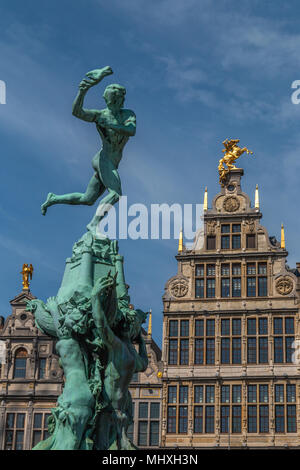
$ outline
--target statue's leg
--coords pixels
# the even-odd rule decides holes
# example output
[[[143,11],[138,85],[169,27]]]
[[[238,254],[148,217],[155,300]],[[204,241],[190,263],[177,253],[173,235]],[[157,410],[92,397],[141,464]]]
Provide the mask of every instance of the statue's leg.
[[[47,440],[48,447],[42,442],[36,446],[36,450],[50,449],[55,450],[68,450],[79,449],[82,444],[88,424],[94,413],[95,401],[88,384],[83,357],[79,343],[73,338],[59,340],[56,346],[64,371],[65,379],[65,383],[62,395],[58,398],[58,405],[55,409],[56,419],[56,426],[50,440]]]
[[[78,192],[61,195],[57,195],[52,193],[49,193],[46,201],[41,205],[42,214],[45,215],[47,211],[48,207],[57,204],[83,205],[93,205],[95,202],[105,190],[105,187],[102,182],[99,178],[98,175],[94,174],[89,183],[85,192],[86,193],[80,193]]]
[[[120,198],[122,194],[120,177],[117,170],[110,161],[103,170],[100,166],[100,176],[104,186],[108,189],[108,194],[100,202],[95,215],[87,227],[90,231],[94,233],[99,223],[112,206],[117,203]]]

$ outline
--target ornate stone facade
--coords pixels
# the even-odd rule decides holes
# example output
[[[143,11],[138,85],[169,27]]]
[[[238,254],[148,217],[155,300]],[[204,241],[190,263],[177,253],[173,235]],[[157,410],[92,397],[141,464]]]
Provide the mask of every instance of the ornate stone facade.
[[[0,316],[0,343],[6,347],[0,349],[0,449],[30,449],[38,442],[47,437],[47,418],[62,390],[64,378],[55,353],[55,344],[52,338],[42,334],[36,327],[32,313],[25,311],[27,301],[35,298],[28,289],[25,289],[11,301],[12,313],[5,319]],[[161,378],[159,377],[161,352],[151,336],[144,332],[149,359],[149,365],[146,371],[134,377],[131,389],[135,411],[135,422],[131,429],[131,434],[135,443],[143,447],[156,447],[160,439],[159,427],[161,407]],[[6,361],[1,364],[2,357]],[[150,405],[157,402],[159,405]]]
[[[222,191],[213,199],[212,208],[204,212],[204,246],[181,250],[176,257],[178,264],[178,274],[167,282],[163,299],[164,309],[163,334],[163,389],[161,446],[168,448],[180,447],[184,448],[261,447],[300,447],[300,365],[293,358],[294,347],[300,339],[299,317],[300,279],[300,262],[293,271],[286,264],[287,252],[274,237],[269,238],[266,228],[260,225],[261,211],[251,206],[250,199],[241,189],[242,169],[231,170]],[[185,296],[174,296],[170,287],[174,279],[186,278],[189,289]]]

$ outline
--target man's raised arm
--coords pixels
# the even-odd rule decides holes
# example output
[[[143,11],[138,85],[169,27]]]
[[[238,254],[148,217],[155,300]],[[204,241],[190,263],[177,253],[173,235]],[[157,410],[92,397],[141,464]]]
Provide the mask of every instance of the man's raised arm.
[[[95,120],[99,112],[96,110],[92,110],[84,109],[83,106],[84,98],[87,91],[87,90],[91,87],[86,84],[84,79],[80,84],[79,87],[79,91],[73,103],[72,110],[72,114],[80,119],[90,122],[96,121]]]
[[[82,80],[79,85],[79,91],[73,103],[72,112],[73,115],[85,121],[92,122],[96,119],[99,114],[99,110],[89,110],[83,108],[83,104],[85,95],[88,89],[97,84],[101,81],[104,77],[113,73],[112,69],[108,66],[101,69],[96,69],[89,72],[85,75],[89,77]]]

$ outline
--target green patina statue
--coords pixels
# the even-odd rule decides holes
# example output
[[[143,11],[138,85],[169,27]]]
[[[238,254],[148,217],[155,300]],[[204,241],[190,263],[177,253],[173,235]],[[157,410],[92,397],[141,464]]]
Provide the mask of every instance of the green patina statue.
[[[88,78],[81,81],[79,87],[79,91],[73,104],[73,115],[87,122],[94,122],[102,140],[103,145],[101,150],[97,152],[92,161],[92,165],[95,172],[88,185],[85,193],[73,193],[62,195],[57,195],[49,193],[47,199],[42,205],[41,209],[44,216],[46,214],[48,207],[57,204],[86,205],[93,205],[98,198],[108,189],[109,194],[102,199],[95,216],[88,226],[88,229],[94,232],[100,221],[111,206],[117,202],[122,194],[120,178],[118,172],[118,167],[121,160],[124,147],[130,137],[135,135],[136,127],[136,118],[134,112],[123,108],[126,91],[124,87],[117,84],[112,84],[106,87],[103,96],[106,102],[107,108],[100,110],[88,110],[83,108],[83,103],[85,95],[89,88],[97,84],[105,77],[113,73],[112,69],[108,66],[91,71],[86,74]]]
[[[34,450],[108,450],[132,450],[136,448],[127,436],[127,429],[132,420],[132,401],[128,387],[134,373],[144,371],[149,363],[142,333],[142,325],[146,320],[147,314],[131,305],[123,268],[123,257],[119,254],[117,241],[112,241],[96,232],[95,228],[111,204],[116,203],[121,194],[121,187],[117,168],[121,158],[123,148],[129,137],[135,133],[135,117],[134,112],[122,109],[126,89],[117,85],[109,85],[103,94],[108,108],[102,111],[82,109],[83,99],[87,89],[113,72],[107,67],[87,73],[90,80],[83,80],[73,106],[73,114],[87,121],[95,121],[103,142],[103,147],[92,160],[95,171],[85,194],[76,193],[59,196],[50,193],[42,208],[44,215],[49,206],[60,203],[75,204],[93,204],[106,188],[110,192],[101,202],[95,216],[88,227],[88,231],[74,244],[71,258],[67,258],[63,279],[57,295],[48,299],[46,303],[37,299],[28,302],[27,309],[34,313],[37,327],[57,340],[56,347],[65,376],[64,388],[48,421],[49,438],[37,444]]]

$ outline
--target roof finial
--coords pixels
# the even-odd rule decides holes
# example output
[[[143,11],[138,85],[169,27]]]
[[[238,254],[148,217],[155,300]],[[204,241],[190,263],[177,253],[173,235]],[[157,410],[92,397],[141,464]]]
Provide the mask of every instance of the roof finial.
[[[282,223],[281,228],[281,248],[284,249],[286,248],[285,243],[285,235],[284,226]]]
[[[181,229],[179,237],[178,250],[178,252],[182,252],[183,250],[183,233],[182,229]]]
[[[256,184],[255,197],[255,208],[258,209],[259,209],[259,195],[258,184]]]
[[[208,198],[207,187],[205,187],[204,200],[203,206],[203,210],[206,211],[208,210]]]
[[[29,264],[23,264],[23,268],[21,273],[23,278],[23,283],[22,281],[23,289],[24,290],[29,290],[29,276],[32,280],[33,268],[32,264],[28,265]]]
[[[147,336],[152,336],[152,309],[150,309],[149,314],[148,330],[147,334],[149,335]]]

